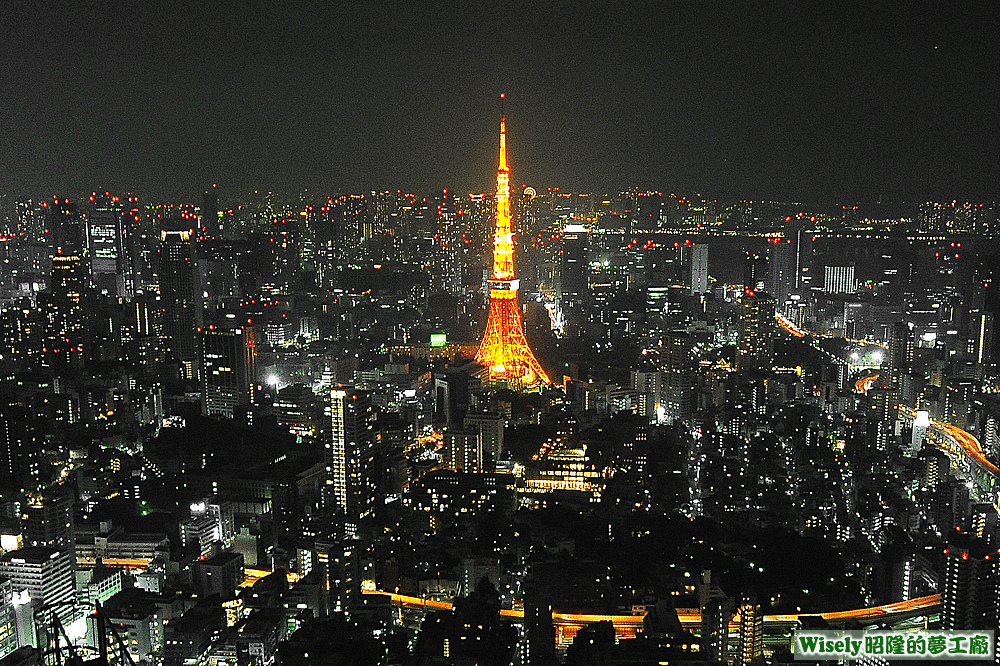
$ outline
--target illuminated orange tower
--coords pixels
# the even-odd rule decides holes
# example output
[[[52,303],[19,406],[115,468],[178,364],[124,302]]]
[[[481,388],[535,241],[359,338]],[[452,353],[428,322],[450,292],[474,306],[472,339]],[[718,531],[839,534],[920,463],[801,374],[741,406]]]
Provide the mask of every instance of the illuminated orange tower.
[[[488,319],[483,339],[475,360],[486,368],[490,381],[503,382],[516,389],[534,389],[549,384],[550,380],[535,357],[525,337],[518,299],[518,281],[515,276],[513,256],[514,248],[512,236],[509,183],[505,136],[505,118],[501,112],[499,155],[496,196],[496,220],[494,238],[492,278],[489,282],[490,304]]]

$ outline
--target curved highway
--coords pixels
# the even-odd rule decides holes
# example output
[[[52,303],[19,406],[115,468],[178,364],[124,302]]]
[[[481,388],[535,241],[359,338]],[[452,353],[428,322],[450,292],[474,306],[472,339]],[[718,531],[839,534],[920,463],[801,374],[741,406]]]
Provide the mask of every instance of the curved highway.
[[[947,441],[947,446],[938,441],[938,446],[952,453],[962,453],[978,488],[1000,512],[1000,495],[997,491],[998,480],[1000,480],[1000,468],[986,457],[977,438],[959,427],[939,421],[932,420],[928,429],[929,433]],[[796,326],[784,316],[776,313],[775,320],[779,327],[796,337],[815,337],[815,333]],[[863,394],[872,388],[879,375],[873,372],[855,382],[854,391]],[[916,417],[916,410],[900,405],[899,410],[912,418]],[[877,342],[863,341],[851,341],[860,344],[884,346]]]
[[[873,386],[880,376],[880,373],[873,373],[861,377],[854,383],[854,393],[865,394]]]
[[[941,597],[937,594],[910,600],[872,607],[832,612],[771,615],[764,615],[764,624],[783,624],[796,623],[803,617],[819,616],[831,623],[850,620],[865,621],[897,619],[902,617],[931,614],[940,611]],[[561,612],[553,610],[553,621],[556,626],[577,627],[601,621],[611,621],[616,628],[630,630],[641,628],[643,624],[643,615],[586,614]],[[453,607],[451,602],[441,601],[374,590],[368,590],[365,594],[389,596],[393,604],[413,608],[449,610]],[[683,625],[697,625],[702,618],[698,609],[682,608],[677,610],[678,617]],[[516,618],[524,618],[524,610],[501,609],[501,615]]]

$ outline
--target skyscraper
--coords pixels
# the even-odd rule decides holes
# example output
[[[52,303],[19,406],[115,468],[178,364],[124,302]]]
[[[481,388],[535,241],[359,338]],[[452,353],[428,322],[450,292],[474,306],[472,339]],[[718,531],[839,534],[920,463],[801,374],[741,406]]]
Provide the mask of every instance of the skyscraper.
[[[709,248],[708,244],[703,243],[699,243],[694,245],[691,251],[690,270],[690,294],[695,295],[703,294],[709,291],[708,272]]]
[[[433,291],[459,296],[463,292],[461,255],[463,246],[461,230],[458,223],[459,211],[455,196],[444,189],[436,203],[435,224],[432,263],[432,287]]]
[[[203,193],[202,204],[199,214],[199,225],[203,233],[207,236],[213,236],[217,237],[221,236],[222,232],[221,220],[219,216],[218,197],[218,193],[217,184],[213,183],[211,188],[207,190]]]
[[[767,257],[761,254],[753,252],[747,252],[744,261],[744,287],[748,290],[755,292],[765,290],[768,274],[768,268]]]
[[[84,252],[86,244],[84,238],[84,226],[78,208],[67,199],[60,200],[55,196],[47,207],[49,212],[47,224],[44,235],[48,243],[58,254],[71,255],[80,255]]]
[[[995,550],[991,553],[983,542],[963,540],[959,543],[951,542],[944,551],[945,561],[945,572],[941,583],[942,601],[941,616],[942,628],[950,630],[996,628],[998,618],[998,606],[997,587],[999,578],[997,570],[998,560]]]
[[[572,307],[585,297],[588,285],[586,257],[588,234],[587,228],[581,225],[565,225],[563,231],[562,240],[563,244],[560,265],[560,293],[564,306]]]
[[[992,360],[992,353],[994,333],[994,318],[992,313],[986,312],[977,312],[972,318],[973,325],[971,342],[973,347],[973,355],[976,363],[982,365],[988,365]]]
[[[200,300],[197,293],[197,273],[191,229],[164,230],[160,234],[160,264],[159,271],[160,303],[164,333],[169,351],[168,357],[181,362],[183,372],[188,379],[195,378],[195,365],[197,357],[197,342],[195,337],[197,322],[200,316]]]
[[[898,384],[901,377],[907,373],[913,361],[915,344],[913,332],[906,322],[896,322],[891,326],[888,351],[883,364],[888,370],[885,379],[885,386],[893,386]]]
[[[774,297],[779,308],[783,305],[790,292],[796,287],[796,248],[791,239],[775,238],[773,243],[768,244],[768,264],[767,291]]]
[[[32,491],[36,489],[40,478],[43,461],[43,437],[36,424],[31,418],[30,411],[16,404],[0,408],[0,487],[22,491]]]
[[[233,419],[236,406],[254,404],[256,397],[257,380],[256,371],[256,340],[255,331],[251,326],[244,329],[222,330],[210,328],[201,332],[201,353],[202,399],[203,413],[208,416],[222,416]]]
[[[74,497],[70,493],[63,491],[56,485],[46,491],[29,495],[24,508],[23,520],[25,543],[31,546],[52,548],[68,554],[71,561],[75,562],[76,551],[75,544],[73,511]]]
[[[328,432],[325,443],[326,487],[323,500],[329,512],[342,512],[349,521],[356,521],[369,515],[377,498],[373,497],[369,477],[372,472],[375,454],[373,447],[374,410],[368,393],[349,387],[339,387],[330,392]]]
[[[516,389],[530,389],[549,384],[550,380],[535,357],[525,337],[518,297],[519,284],[514,271],[514,247],[511,226],[509,183],[509,169],[507,163],[505,117],[501,113],[499,160],[497,178],[496,209],[492,277],[488,283],[490,291],[490,307],[485,333],[475,360],[486,368],[490,381],[505,383]]]
[[[58,254],[52,258],[52,270],[49,290],[39,295],[39,305],[46,319],[46,332],[43,345],[43,365],[52,368],[77,367],[82,366],[84,357],[83,352],[84,325],[81,304],[81,295],[84,283],[80,256],[76,254],[68,255]]]
[[[739,309],[737,359],[737,369],[742,371],[767,369],[771,367],[772,361],[775,306],[774,299],[767,294],[746,290],[738,300]]]
[[[742,601],[737,610],[739,617],[739,638],[738,649],[734,657],[734,666],[746,666],[763,655],[763,613],[760,605],[752,595]]]
[[[94,286],[99,292],[118,297],[129,298],[134,294],[134,272],[130,254],[131,226],[125,206],[119,197],[104,193],[93,192],[90,198],[91,208],[87,218],[86,232],[87,249],[91,279]]]

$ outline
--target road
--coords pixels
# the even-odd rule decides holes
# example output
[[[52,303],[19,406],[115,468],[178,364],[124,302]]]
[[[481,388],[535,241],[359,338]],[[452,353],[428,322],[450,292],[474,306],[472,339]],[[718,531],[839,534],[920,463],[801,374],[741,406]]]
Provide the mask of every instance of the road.
[[[880,376],[879,372],[867,375],[860,378],[855,382],[854,389],[854,393],[865,394],[873,386]]]
[[[764,615],[765,625],[795,623],[802,617],[818,615],[829,622],[836,623],[845,620],[870,621],[939,612],[941,599],[939,594],[879,606],[849,610],[815,613]],[[553,621],[556,626],[569,627],[578,627],[601,621],[610,621],[616,628],[634,631],[643,626],[643,615],[582,614],[553,611]],[[448,602],[374,590],[365,593],[389,596],[394,604],[407,607],[446,610],[452,609],[452,603]],[[682,608],[676,610],[682,625],[696,625],[701,622],[699,609]],[[524,618],[523,610],[501,609],[501,615],[514,618]]]
[[[962,448],[965,453],[977,463],[988,471],[995,477],[1000,478],[1000,468],[987,459],[977,438],[961,428],[939,421],[931,420],[928,428],[951,439]],[[916,418],[916,410],[900,405],[899,410],[912,418]]]

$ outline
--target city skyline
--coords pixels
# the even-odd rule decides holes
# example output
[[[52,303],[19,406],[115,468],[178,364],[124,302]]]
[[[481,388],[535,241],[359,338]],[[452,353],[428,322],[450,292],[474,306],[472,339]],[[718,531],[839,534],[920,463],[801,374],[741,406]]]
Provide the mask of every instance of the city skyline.
[[[579,191],[664,188],[709,192],[718,198],[776,199],[822,203],[879,200],[996,199],[996,121],[988,100],[996,91],[987,50],[989,13],[924,7],[922,12],[897,13],[863,7],[811,8],[779,3],[762,8],[712,2],[681,6],[633,5],[620,12],[591,4],[567,16],[568,6],[467,5],[462,10],[299,4],[276,16],[210,6],[188,13],[152,5],[138,11],[13,8],[3,34],[11,62],[0,79],[13,98],[5,148],[0,153],[0,191],[15,196],[105,188],[142,192],[151,199],[178,198],[220,181],[230,192],[256,189],[346,191],[374,189],[490,191],[483,167],[493,161],[486,149],[499,90],[509,93],[511,130],[520,137],[513,181]]]
[[[1000,223],[991,22],[976,8],[832,6],[720,2],[608,4],[352,4],[309,0],[291,5],[26,6],[1,11],[0,42],[12,55],[0,77],[12,109],[0,147],[0,666],[91,663],[100,666],[658,666],[792,666],[823,630],[865,630],[865,664],[918,655],[997,657],[989,632],[1000,631]]]

